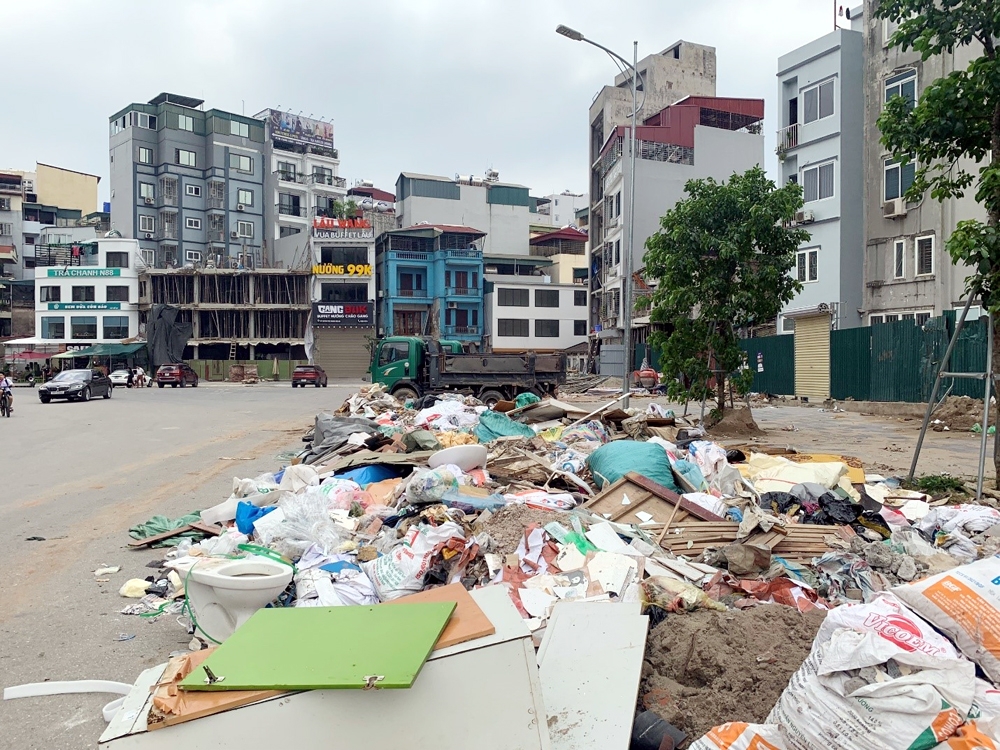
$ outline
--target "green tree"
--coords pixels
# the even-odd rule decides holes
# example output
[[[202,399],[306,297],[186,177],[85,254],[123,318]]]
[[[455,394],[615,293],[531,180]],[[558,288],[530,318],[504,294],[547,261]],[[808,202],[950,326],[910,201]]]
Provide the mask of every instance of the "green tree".
[[[905,197],[916,202],[926,193],[940,201],[963,196],[969,189],[975,189],[975,200],[984,207],[988,222],[973,220],[960,221],[945,245],[954,262],[969,266],[966,294],[979,294],[984,307],[993,315],[1000,313],[1000,81],[1000,64],[996,47],[1000,31],[1000,7],[995,0],[882,0],[875,12],[876,17],[899,23],[890,41],[891,46],[918,52],[924,61],[937,55],[963,50],[973,57],[967,67],[928,83],[915,103],[898,95],[887,102],[878,122],[883,145],[900,161],[915,163],[915,178]],[[994,442],[994,463],[1000,483],[1000,443]],[[993,374],[1000,374],[1000,355],[993,360]],[[1000,345],[993,327],[994,346]]]
[[[356,214],[358,207],[356,203],[353,199],[348,199],[343,201],[338,200],[334,201],[332,209],[335,218],[342,219],[354,218]]]
[[[778,189],[761,168],[757,167],[721,183],[711,179],[690,180],[685,187],[688,197],[678,203],[661,218],[661,229],[646,241],[645,274],[658,283],[651,300],[651,321],[665,325],[651,336],[651,343],[661,351],[661,368],[666,375],[669,396],[676,399],[702,398],[712,375],[716,375],[718,408],[721,415],[725,401],[725,380],[728,375],[739,393],[746,393],[752,383],[752,372],[744,367],[744,355],[739,345],[739,331],[774,321],[783,307],[802,286],[790,273],[796,263],[796,249],[810,237],[808,232],[790,226],[803,201],[801,186],[791,183]]]

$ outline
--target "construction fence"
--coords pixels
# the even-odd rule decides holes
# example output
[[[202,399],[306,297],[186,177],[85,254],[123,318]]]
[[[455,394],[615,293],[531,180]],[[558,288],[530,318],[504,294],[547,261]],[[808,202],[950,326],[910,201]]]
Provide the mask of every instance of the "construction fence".
[[[229,381],[234,366],[245,374],[255,374],[261,379],[289,382],[291,378],[291,373],[297,365],[309,364],[306,360],[299,360],[277,359],[277,374],[275,370],[274,360],[211,360],[193,359],[186,361],[192,368],[200,379],[210,382],[216,382]]]
[[[900,402],[920,403],[929,399],[938,369],[956,325],[956,314],[950,311],[919,326],[909,320],[830,332],[830,396],[837,400]],[[747,364],[754,372],[753,391],[778,395],[795,395],[795,342],[793,334],[742,340],[741,346],[747,353]],[[987,318],[965,323],[947,367],[949,372],[982,372],[986,369],[987,349]],[[966,395],[982,399],[985,385],[982,380],[949,378],[943,381],[940,395]]]

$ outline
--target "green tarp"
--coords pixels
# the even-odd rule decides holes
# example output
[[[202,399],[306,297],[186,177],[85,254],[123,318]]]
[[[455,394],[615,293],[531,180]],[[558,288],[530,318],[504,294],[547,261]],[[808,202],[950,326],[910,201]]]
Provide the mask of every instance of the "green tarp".
[[[69,351],[53,356],[52,359],[70,359],[80,357],[103,357],[125,355],[131,354],[145,347],[146,343],[135,343],[133,344],[98,344],[81,350]]]

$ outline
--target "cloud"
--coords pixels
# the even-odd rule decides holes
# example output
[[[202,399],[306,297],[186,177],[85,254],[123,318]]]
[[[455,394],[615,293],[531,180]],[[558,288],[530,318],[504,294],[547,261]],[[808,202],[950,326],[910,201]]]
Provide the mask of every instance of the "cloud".
[[[640,58],[682,39],[717,47],[719,95],[766,98],[767,153],[774,154],[777,57],[832,30],[831,6],[811,0],[707,0],[691,4],[665,0],[600,2],[580,0],[384,0],[379,3],[320,3],[301,0],[172,0],[168,3],[137,3],[126,0],[37,0],[0,3],[0,26],[5,32],[5,103],[0,109],[0,165],[29,169],[37,160],[104,176],[108,175],[108,119],[116,111],[165,91],[204,98],[206,106],[251,114],[273,106],[334,120],[342,174],[350,181],[369,178],[390,191],[400,170],[451,175],[497,168],[503,179],[531,186],[534,193],[587,189],[587,113],[592,97],[617,72],[610,60],[594,48],[555,35],[554,26],[564,22],[630,58],[633,38],[638,40]]]

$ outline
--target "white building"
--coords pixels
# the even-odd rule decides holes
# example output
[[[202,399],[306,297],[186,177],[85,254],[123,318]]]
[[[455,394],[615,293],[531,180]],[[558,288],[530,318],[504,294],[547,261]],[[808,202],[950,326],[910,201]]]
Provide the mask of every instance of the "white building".
[[[527,351],[546,352],[563,350],[587,341],[588,327],[588,295],[585,285],[551,283],[550,277],[492,276],[493,290],[487,294],[486,308],[489,319],[489,334],[494,352],[518,352]]]
[[[38,257],[35,272],[36,301],[35,308],[36,338],[39,344],[68,346],[82,348],[99,343],[118,343],[139,334],[139,273],[145,266],[142,260],[138,241],[133,239],[107,238],[80,245],[60,246],[50,245],[46,254]]]
[[[582,209],[589,209],[589,197],[585,194],[576,194],[566,190],[561,193],[548,195],[538,199],[537,212],[534,223],[545,223],[555,227],[578,226],[576,213]]]

